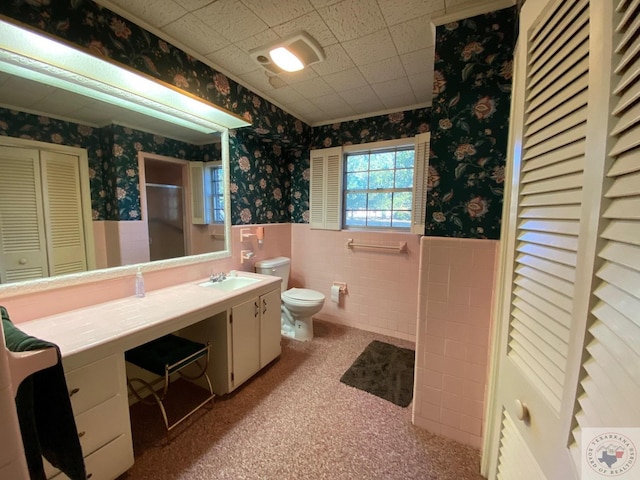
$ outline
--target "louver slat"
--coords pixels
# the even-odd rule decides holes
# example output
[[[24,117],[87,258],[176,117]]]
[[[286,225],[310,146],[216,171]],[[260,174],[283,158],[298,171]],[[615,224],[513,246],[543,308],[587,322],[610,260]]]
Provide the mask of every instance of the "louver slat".
[[[546,478],[528,449],[524,440],[519,433],[513,421],[505,409],[503,413],[499,454],[497,480],[525,479],[530,480],[544,480]]]

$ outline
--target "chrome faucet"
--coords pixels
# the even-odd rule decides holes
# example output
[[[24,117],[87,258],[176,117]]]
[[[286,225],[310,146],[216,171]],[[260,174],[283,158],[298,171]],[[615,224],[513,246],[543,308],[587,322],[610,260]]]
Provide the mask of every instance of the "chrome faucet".
[[[225,273],[224,272],[221,272],[213,274],[210,277],[211,282],[215,283],[220,282],[226,279],[227,277]]]

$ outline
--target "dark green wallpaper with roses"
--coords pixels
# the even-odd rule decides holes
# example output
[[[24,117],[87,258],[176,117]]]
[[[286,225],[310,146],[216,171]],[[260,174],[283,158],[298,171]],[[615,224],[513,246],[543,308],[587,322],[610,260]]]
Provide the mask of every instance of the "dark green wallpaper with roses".
[[[508,135],[516,13],[514,7],[437,27],[436,35],[435,67],[431,124],[431,145],[429,175],[428,209],[426,235],[498,239],[500,235],[505,165]]]

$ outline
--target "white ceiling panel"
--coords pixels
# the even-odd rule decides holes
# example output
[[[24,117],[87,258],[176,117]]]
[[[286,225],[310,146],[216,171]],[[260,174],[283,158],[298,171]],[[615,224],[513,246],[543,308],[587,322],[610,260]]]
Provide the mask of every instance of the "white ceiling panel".
[[[319,11],[321,17],[332,31],[338,40],[342,42],[355,39],[369,34],[387,27],[381,12],[377,0],[343,0],[343,1],[321,9]]]
[[[365,65],[396,56],[397,52],[390,35],[389,30],[385,28],[371,34],[352,40],[342,43],[345,50],[354,62],[358,65]]]
[[[390,32],[397,50],[400,55],[422,49],[433,45],[433,31],[431,27],[431,21],[429,16],[424,16],[390,27]]]
[[[379,4],[388,26],[391,26],[412,20],[418,17],[426,15],[435,16],[445,14],[445,4],[444,0],[390,0],[381,2]]]
[[[340,72],[324,76],[325,81],[336,91],[342,91],[364,86],[367,86],[367,81],[357,68],[354,68]]]
[[[314,10],[314,8],[308,0],[243,0],[243,3],[249,8],[263,21],[271,27],[279,25],[302,16]]]
[[[226,38],[216,32],[209,26],[203,22],[195,14],[188,14],[174,22],[163,27],[162,31],[165,36],[177,39],[179,43],[195,51],[199,52],[204,56],[228,46],[230,43]]]
[[[394,56],[387,59],[366,65],[361,66],[360,70],[364,76],[368,83],[377,83],[392,80],[406,76],[404,68],[399,56]]]
[[[218,0],[194,12],[203,22],[232,42],[237,42],[253,36],[267,29],[268,25],[239,0]]]

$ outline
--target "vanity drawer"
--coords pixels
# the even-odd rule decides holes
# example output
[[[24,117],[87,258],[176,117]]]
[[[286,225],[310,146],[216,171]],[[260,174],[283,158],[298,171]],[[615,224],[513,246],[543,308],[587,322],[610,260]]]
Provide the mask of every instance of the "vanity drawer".
[[[123,408],[127,409],[128,405],[121,395],[117,395],[77,416],[75,420],[83,453],[85,457],[124,433],[129,429],[127,412],[122,412]]]
[[[120,383],[126,380],[120,376],[124,376],[123,371],[117,356],[113,355],[84,366],[66,373],[65,377],[71,400],[73,411],[76,416],[117,394],[120,389]]]
[[[84,459],[87,475],[87,479],[94,480],[113,480],[130,468],[134,464],[134,459],[130,439],[125,435],[121,435]],[[60,472],[49,480],[70,480],[67,476]]]
[[[76,425],[85,462],[87,461],[88,456],[121,435],[125,434],[129,430],[127,409],[128,405],[121,395],[117,395],[104,402],[75,417]],[[59,474],[59,470],[54,467],[45,460],[45,471],[47,478],[52,478]]]

